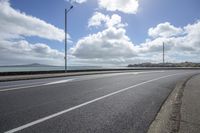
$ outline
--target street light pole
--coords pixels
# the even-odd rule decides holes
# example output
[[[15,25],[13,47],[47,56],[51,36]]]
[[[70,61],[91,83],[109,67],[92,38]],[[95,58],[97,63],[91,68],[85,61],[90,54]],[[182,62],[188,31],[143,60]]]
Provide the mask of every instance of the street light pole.
[[[65,72],[67,72],[67,15],[69,11],[74,7],[72,5],[69,9],[65,9]]]
[[[163,41],[163,65],[165,62],[165,45]]]
[[[67,23],[66,25],[67,19],[67,9],[65,9],[65,58],[64,56],[65,62],[65,72],[67,72],[67,32],[66,34],[67,30]]]

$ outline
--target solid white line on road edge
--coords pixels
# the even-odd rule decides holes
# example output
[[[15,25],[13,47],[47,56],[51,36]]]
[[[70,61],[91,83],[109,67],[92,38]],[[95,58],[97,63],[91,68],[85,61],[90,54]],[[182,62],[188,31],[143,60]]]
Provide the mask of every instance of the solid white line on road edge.
[[[164,76],[150,80],[143,82],[140,83],[126,88],[111,93],[100,97],[84,103],[78,105],[62,111],[56,113],[42,118],[26,124],[16,128],[10,130],[5,132],[6,133],[13,133],[19,131],[20,131],[27,128],[43,122],[55,117],[59,116],[63,114],[71,111],[82,107],[95,102],[108,97],[112,96],[117,94],[128,90],[141,85],[155,81],[165,78],[170,77],[175,75],[179,75],[180,73],[179,74],[175,74]]]
[[[18,90],[27,88],[31,88],[35,87],[44,86],[56,84],[64,83],[69,82],[75,79],[68,79],[66,80],[55,81],[43,84],[35,85],[25,86],[13,88],[4,89],[0,90],[0,92],[4,92],[9,91]]]

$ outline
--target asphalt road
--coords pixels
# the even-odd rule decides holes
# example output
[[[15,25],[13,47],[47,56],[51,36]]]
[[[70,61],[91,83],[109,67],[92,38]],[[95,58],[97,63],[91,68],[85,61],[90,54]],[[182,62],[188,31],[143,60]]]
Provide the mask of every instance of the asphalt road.
[[[140,71],[124,73],[103,74],[83,76],[57,78],[33,80],[29,80],[6,82],[0,82],[0,132],[6,132],[10,133],[14,132],[33,133],[145,133],[148,129],[148,128],[162,104],[178,82],[192,75],[200,72],[196,70],[172,70],[168,71]]]

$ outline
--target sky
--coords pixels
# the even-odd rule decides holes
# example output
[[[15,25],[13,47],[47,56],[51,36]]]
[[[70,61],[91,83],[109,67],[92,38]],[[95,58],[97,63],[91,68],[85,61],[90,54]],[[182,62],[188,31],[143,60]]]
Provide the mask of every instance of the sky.
[[[68,45],[68,61],[71,66],[77,65],[86,66],[90,65],[95,66],[125,66],[129,64],[148,62],[158,63],[162,61],[162,44],[165,43],[166,51],[166,62],[182,62],[186,61],[193,62],[200,62],[200,11],[200,0],[111,0],[26,0],[0,0],[0,66],[5,65],[10,65],[36,63],[55,65],[59,66],[64,65],[64,11],[66,7],[68,10],[71,5],[75,6],[67,15],[68,35],[67,39]]]

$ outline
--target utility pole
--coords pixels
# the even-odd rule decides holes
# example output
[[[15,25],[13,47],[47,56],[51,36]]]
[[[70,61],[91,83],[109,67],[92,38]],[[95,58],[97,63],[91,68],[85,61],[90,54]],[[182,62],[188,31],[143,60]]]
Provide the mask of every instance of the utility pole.
[[[165,45],[163,41],[163,65],[165,62]]]
[[[67,72],[67,15],[69,11],[74,7],[72,5],[69,9],[65,9],[65,72]]]

